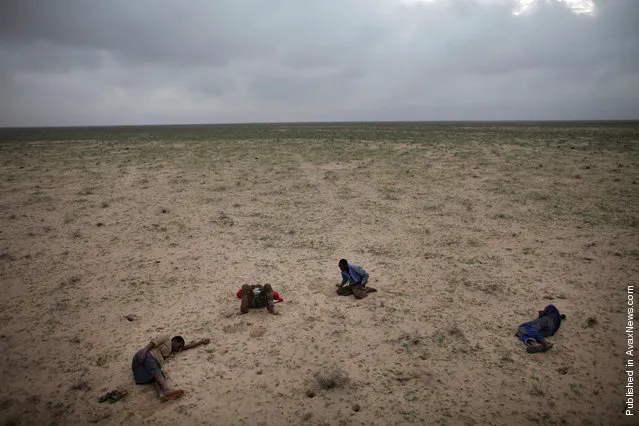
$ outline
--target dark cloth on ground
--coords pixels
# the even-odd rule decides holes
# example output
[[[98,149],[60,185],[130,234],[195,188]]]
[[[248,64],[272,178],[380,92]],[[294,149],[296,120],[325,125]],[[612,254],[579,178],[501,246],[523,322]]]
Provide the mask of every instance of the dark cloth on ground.
[[[342,286],[337,289],[337,294],[341,296],[347,296],[354,295],[356,299],[361,299],[366,297],[369,292],[375,292],[377,289],[367,287],[362,284],[357,285],[350,285]]]
[[[279,295],[277,291],[273,290],[273,298],[279,302],[284,302],[284,299]],[[241,299],[243,292],[243,288],[239,288],[241,289],[236,293],[236,297],[239,299]]]
[[[274,302],[274,293],[270,284],[261,285],[259,284],[253,285],[245,284],[242,288],[242,297],[247,296],[248,298],[248,307],[251,309],[257,309],[266,307],[273,310]]]
[[[158,362],[149,351],[147,352],[145,358],[141,361],[139,358],[140,350],[134,356],[132,362],[132,370],[134,378],[136,384],[147,384],[151,383],[155,380],[154,376],[158,373],[164,375]]]

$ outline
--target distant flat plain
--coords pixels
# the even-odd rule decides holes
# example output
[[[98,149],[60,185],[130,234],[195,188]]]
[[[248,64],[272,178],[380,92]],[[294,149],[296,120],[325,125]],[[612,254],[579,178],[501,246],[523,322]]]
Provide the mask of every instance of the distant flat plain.
[[[19,129],[0,129],[0,341],[3,349],[0,418],[3,424],[217,424],[221,425],[566,424],[602,425],[631,423],[624,415],[627,285],[639,286],[639,122],[522,123],[351,123]],[[150,388],[133,385],[130,368],[132,355],[162,330],[182,335],[188,340],[210,336],[212,343],[178,355],[164,367],[171,381],[187,393],[180,401],[160,403]],[[514,335],[517,325],[533,318],[549,302],[567,315],[549,353],[528,355]],[[278,317],[259,310],[240,317],[235,293],[243,283],[269,283],[284,297]],[[340,257],[366,267],[378,292],[361,301],[334,295]],[[98,396],[119,386],[130,394],[115,404],[98,404]]]

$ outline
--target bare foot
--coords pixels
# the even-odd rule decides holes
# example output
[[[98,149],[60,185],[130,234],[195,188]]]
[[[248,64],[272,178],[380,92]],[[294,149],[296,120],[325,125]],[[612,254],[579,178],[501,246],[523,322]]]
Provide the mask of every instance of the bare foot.
[[[526,350],[528,353],[536,353],[545,352],[550,349],[553,345],[553,344],[549,342],[545,342],[536,345],[532,345],[527,347]]]
[[[180,398],[184,395],[184,391],[180,389],[178,390],[173,390],[166,393],[162,396],[162,400],[165,401],[172,400],[176,400]]]

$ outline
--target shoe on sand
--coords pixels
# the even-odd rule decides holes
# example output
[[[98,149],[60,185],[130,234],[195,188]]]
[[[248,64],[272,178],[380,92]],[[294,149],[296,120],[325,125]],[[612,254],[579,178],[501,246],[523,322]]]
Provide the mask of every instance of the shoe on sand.
[[[105,394],[98,399],[98,402],[102,403],[105,402],[114,403],[124,398],[128,395],[128,392],[119,390],[116,389]]]
[[[101,403],[108,401],[111,398],[112,392],[108,392],[102,396],[98,399],[98,402]]]
[[[112,392],[110,397],[108,401],[110,403],[114,403],[126,397],[128,393],[129,392],[125,391],[116,390]]]

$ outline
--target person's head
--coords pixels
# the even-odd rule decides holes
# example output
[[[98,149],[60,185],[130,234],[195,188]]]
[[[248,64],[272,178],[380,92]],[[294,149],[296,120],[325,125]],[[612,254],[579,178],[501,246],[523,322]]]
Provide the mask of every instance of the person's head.
[[[185,340],[180,336],[176,336],[171,339],[172,349],[173,352],[179,352],[184,348],[185,344]]]
[[[348,269],[348,263],[346,259],[340,259],[338,265],[341,271],[347,271]]]

